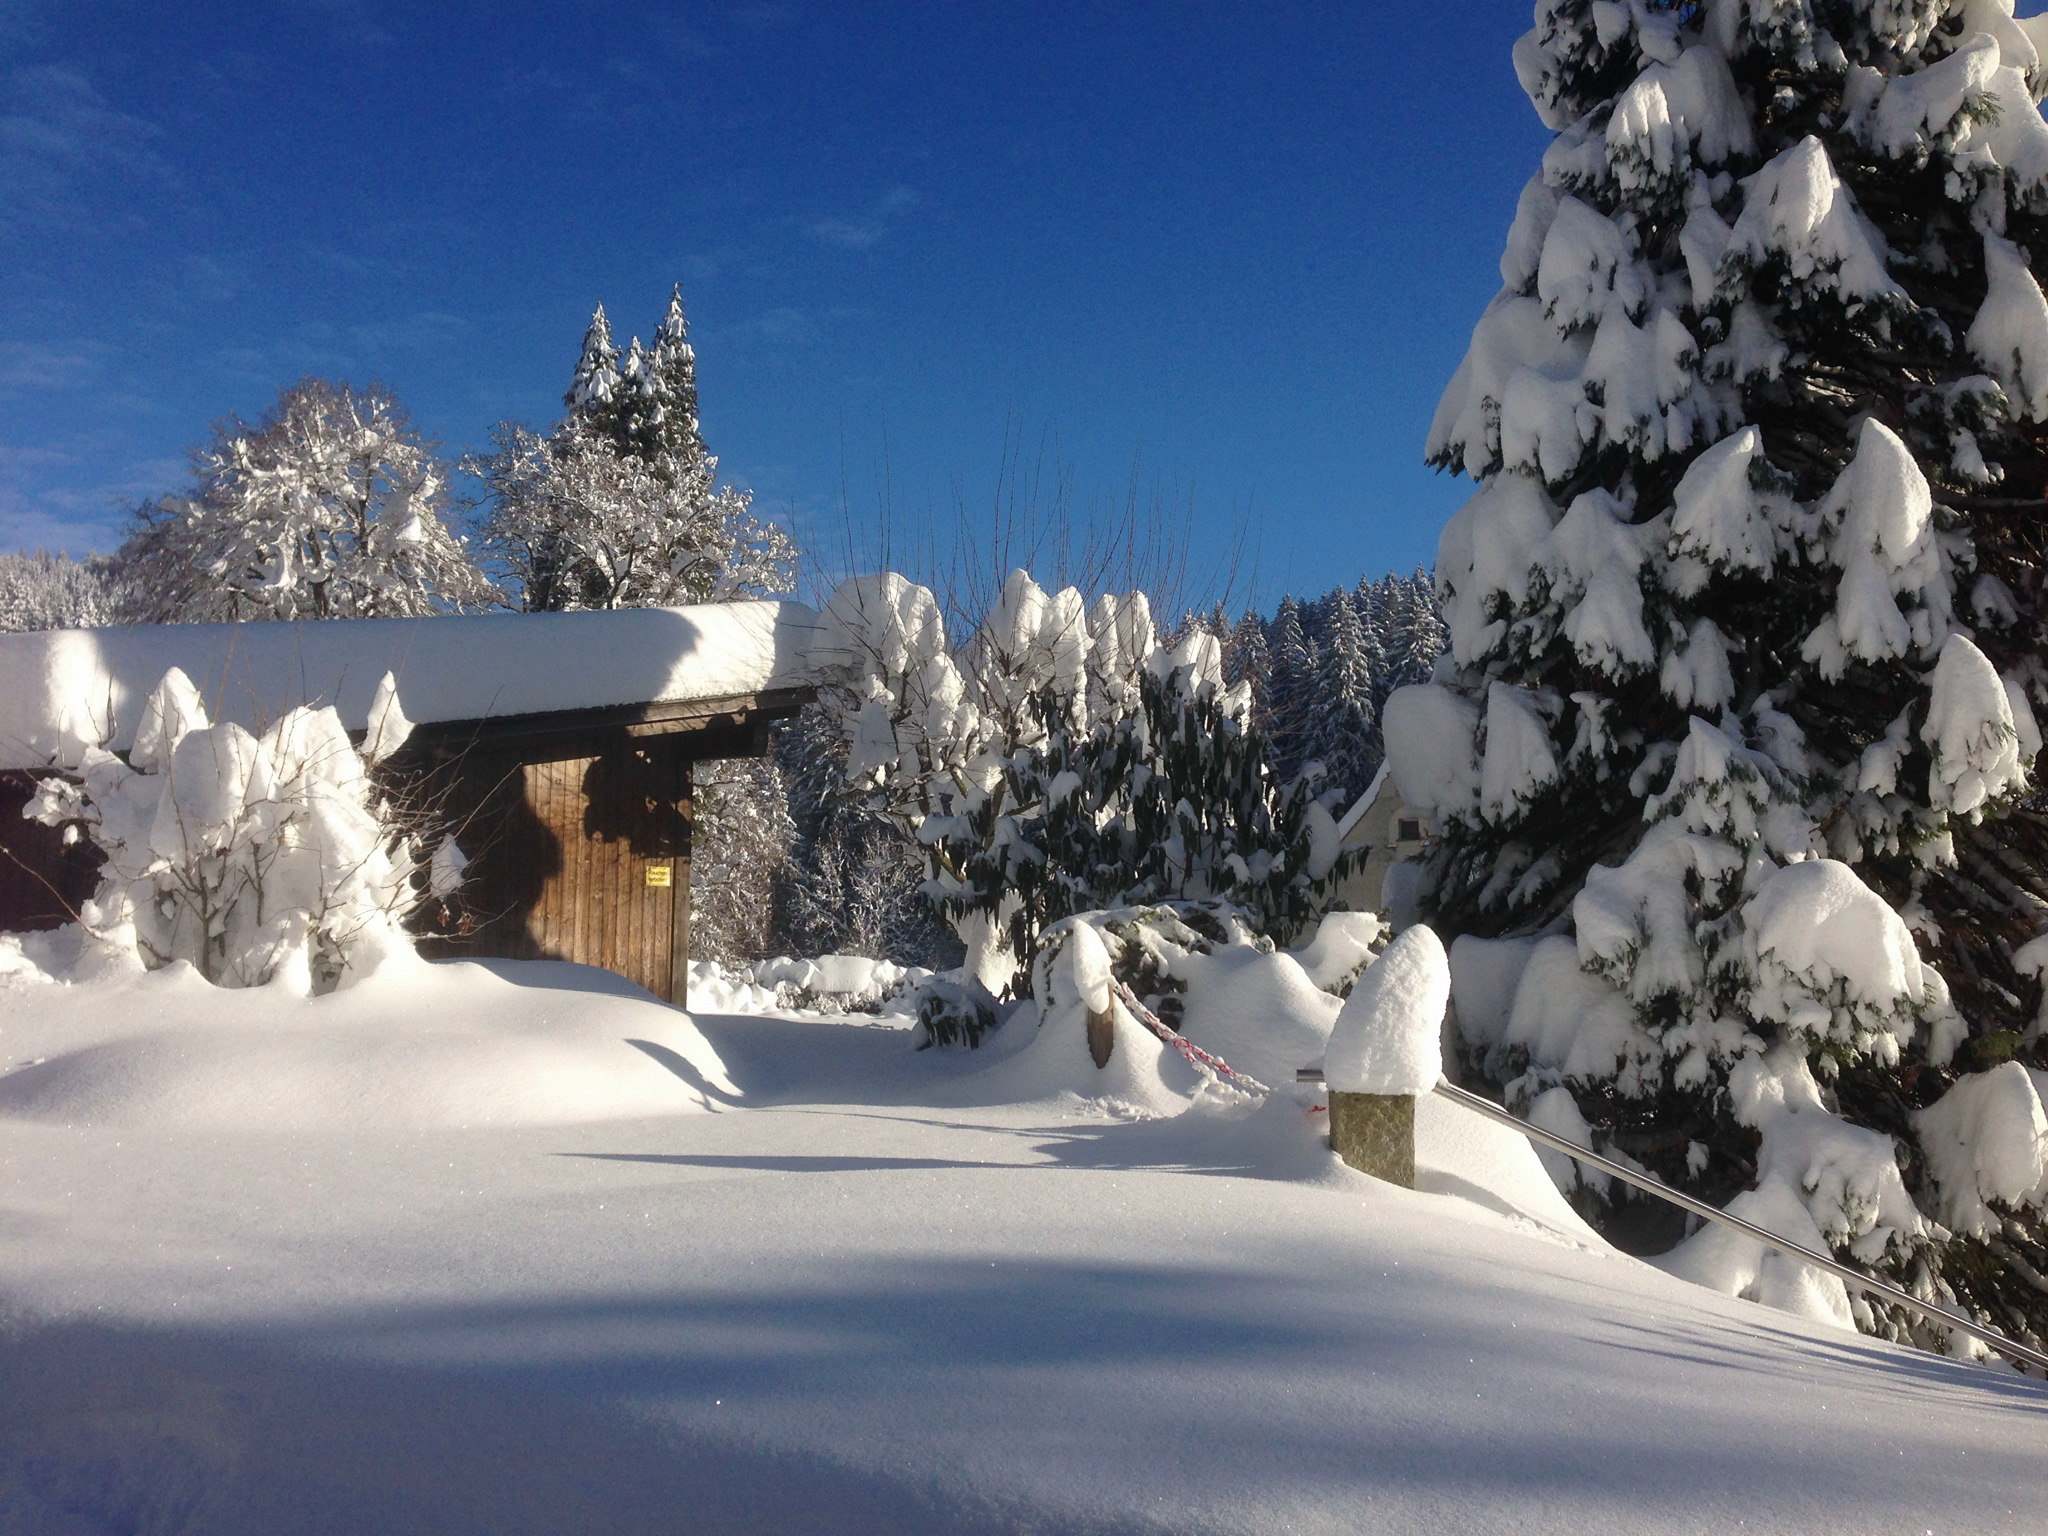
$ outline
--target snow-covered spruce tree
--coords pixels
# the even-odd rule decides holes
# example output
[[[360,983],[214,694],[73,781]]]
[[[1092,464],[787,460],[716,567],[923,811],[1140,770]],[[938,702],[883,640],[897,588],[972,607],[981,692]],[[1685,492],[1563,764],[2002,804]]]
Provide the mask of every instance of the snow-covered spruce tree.
[[[700,432],[694,350],[688,338],[687,321],[679,283],[657,330],[652,348],[641,354],[637,367],[622,369],[624,387],[615,432],[623,450],[650,463],[694,463],[704,459],[706,451]],[[638,352],[637,336],[631,350]]]
[[[152,969],[185,960],[218,986],[247,987],[280,983],[300,993],[330,990],[410,945],[401,920],[424,898],[450,895],[461,876],[461,855],[451,841],[424,855],[372,773],[411,732],[388,674],[373,701],[367,737],[358,749],[331,708],[295,707],[259,737],[231,722],[212,725],[195,686],[174,667],[152,693],[128,760],[91,746],[65,775],[45,778],[26,813],[71,835],[88,835],[106,857],[99,890],[80,912],[90,933]]]
[[[1340,589],[1331,595],[1325,638],[1309,692],[1315,704],[1301,736],[1303,756],[1322,763],[1327,785],[1339,791],[1342,804],[1348,806],[1367,786],[1382,757],[1374,699],[1373,645],[1352,594]]]
[[[1271,759],[1278,770],[1292,776],[1307,760],[1307,738],[1314,719],[1313,685],[1320,666],[1320,651],[1306,631],[1303,606],[1290,594],[1280,602],[1268,639],[1270,659],[1264,695],[1258,701],[1258,723],[1270,746]]]
[[[308,379],[283,391],[276,406],[255,426],[236,420],[216,426],[211,441],[193,451],[194,483],[187,495],[160,497],[135,509],[133,529],[116,558],[124,593],[123,618],[135,622],[423,616],[490,604],[496,594],[445,521],[447,472],[389,392]]]
[[[1338,854],[1334,822],[1301,782],[1283,786],[1266,767],[1259,737],[1249,727],[1249,691],[1222,686],[1220,642],[1200,625],[1172,648],[1159,643],[1144,594],[1104,595],[1090,609],[1075,588],[1048,595],[1024,571],[1015,571],[978,631],[957,652],[948,648],[938,605],[930,591],[893,574],[845,582],[826,609],[813,659],[823,678],[823,700],[846,734],[848,782],[874,788],[882,805],[926,851],[931,893],[955,924],[973,977],[995,994],[1017,985],[1043,927],[1074,912],[1179,900],[1220,900],[1245,910],[1254,924],[1284,936],[1307,918],[1315,886],[1333,870]]]
[[[1514,936],[1505,947],[1461,938],[1459,1020],[1475,1066],[1533,1116],[1636,1157],[1666,1179],[1962,1305],[2037,1342],[2048,1332],[2048,1118],[2044,1120],[2039,972],[2048,953],[2048,825],[2028,793],[2042,692],[2044,421],[2048,416],[2048,306],[2035,273],[2048,248],[2048,129],[2037,107],[2048,24],[2012,20],[2010,0],[1540,0],[1516,67],[1554,141],[1521,198],[1491,303],[1433,422],[1429,457],[1480,482],[1443,534],[1435,576],[1452,643],[1436,682],[1394,694],[1382,719],[1399,788],[1444,830],[1426,873],[1446,934]],[[1710,1227],[1670,1261],[1712,1284],[1927,1343],[1970,1347]]]
[[[1409,576],[1388,575],[1373,586],[1370,610],[1374,618],[1374,641],[1379,648],[1375,675],[1375,713],[1383,713],[1386,698],[1395,688],[1430,678],[1436,661],[1449,646],[1448,631],[1436,606],[1433,583],[1427,573],[1419,569]]]
[[[620,387],[619,354],[613,341],[609,322],[601,302],[596,308],[587,329],[569,390],[565,393],[564,404],[571,412],[597,417],[612,406]]]
[[[1228,686],[1246,685],[1252,690],[1256,714],[1260,701],[1271,688],[1272,660],[1264,621],[1255,610],[1248,609],[1233,630],[1224,647],[1224,679]]]
[[[566,399],[567,416],[548,434],[506,421],[493,430],[494,452],[466,464],[486,485],[483,540],[528,611],[681,605],[787,592],[794,586],[795,545],[781,529],[752,517],[750,491],[718,483],[718,460],[707,452],[698,428],[695,362],[678,287],[649,352],[634,337],[622,363],[601,305],[593,316]]]
[[[120,589],[112,560],[96,554],[81,561],[39,550],[34,553],[0,554],[0,632],[93,627],[115,623]]]

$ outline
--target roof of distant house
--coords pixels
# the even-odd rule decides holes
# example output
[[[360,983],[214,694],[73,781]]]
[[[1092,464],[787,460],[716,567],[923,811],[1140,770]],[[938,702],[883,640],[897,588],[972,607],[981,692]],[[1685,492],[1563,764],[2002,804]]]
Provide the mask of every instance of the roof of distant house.
[[[73,764],[87,744],[127,750],[148,697],[168,669],[178,667],[200,689],[213,716],[259,730],[297,704],[333,705],[349,730],[363,730],[376,689],[387,671],[395,677],[403,713],[419,724],[752,695],[809,684],[807,657],[817,615],[800,603],[751,601],[677,608],[393,619],[142,626],[0,634],[0,770]]]
[[[1369,785],[1337,823],[1339,837],[1347,837],[1377,798],[1389,779],[1389,766],[1384,760]]]

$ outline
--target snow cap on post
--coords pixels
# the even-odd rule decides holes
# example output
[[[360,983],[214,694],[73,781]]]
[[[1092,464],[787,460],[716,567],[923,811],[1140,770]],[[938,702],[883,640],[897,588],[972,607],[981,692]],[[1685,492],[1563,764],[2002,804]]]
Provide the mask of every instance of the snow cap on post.
[[[1092,1014],[1108,1014],[1111,1010],[1113,980],[1110,957],[1096,929],[1084,919],[1073,922],[1061,959],[1065,962],[1062,984],[1056,983],[1055,996],[1064,1001],[1060,993],[1067,990]]]
[[[1450,998],[1450,969],[1444,946],[1430,927],[1418,924],[1405,931],[1362,976],[1337,1019],[1326,1051],[1324,1073],[1327,1086],[1336,1092],[1419,1097],[1431,1092],[1442,1075],[1441,1026]]]

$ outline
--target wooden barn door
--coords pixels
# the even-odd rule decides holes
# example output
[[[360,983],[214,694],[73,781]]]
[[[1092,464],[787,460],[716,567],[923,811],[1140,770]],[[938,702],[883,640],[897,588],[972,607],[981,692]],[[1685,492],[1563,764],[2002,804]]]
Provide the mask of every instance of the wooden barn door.
[[[559,868],[545,878],[525,922],[536,953],[615,971],[680,1006],[685,1002],[688,952],[690,834],[692,806],[689,761],[656,746],[625,743],[599,756],[523,765],[526,804],[555,837],[560,851]]]

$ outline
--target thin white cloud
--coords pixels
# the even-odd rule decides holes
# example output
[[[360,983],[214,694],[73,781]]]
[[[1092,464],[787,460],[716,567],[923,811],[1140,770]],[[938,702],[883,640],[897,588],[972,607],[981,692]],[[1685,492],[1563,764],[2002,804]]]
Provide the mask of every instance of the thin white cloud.
[[[888,190],[863,213],[850,217],[830,216],[814,220],[806,227],[810,236],[821,243],[848,250],[867,250],[880,243],[889,234],[893,219],[918,205],[920,199],[915,189],[904,184]]]
[[[357,347],[370,351],[423,350],[449,345],[470,329],[470,323],[461,316],[439,311],[422,311],[409,316],[350,326],[348,334]]]
[[[176,174],[158,150],[163,131],[148,120],[111,108],[82,72],[60,64],[13,69],[0,96],[0,186],[8,190],[0,200],[0,224],[37,224],[76,218],[84,191],[94,183],[108,181],[177,186]]]
[[[12,394],[38,394],[74,391],[99,383],[114,349],[105,343],[81,342],[61,346],[32,342],[0,341],[0,391]]]

